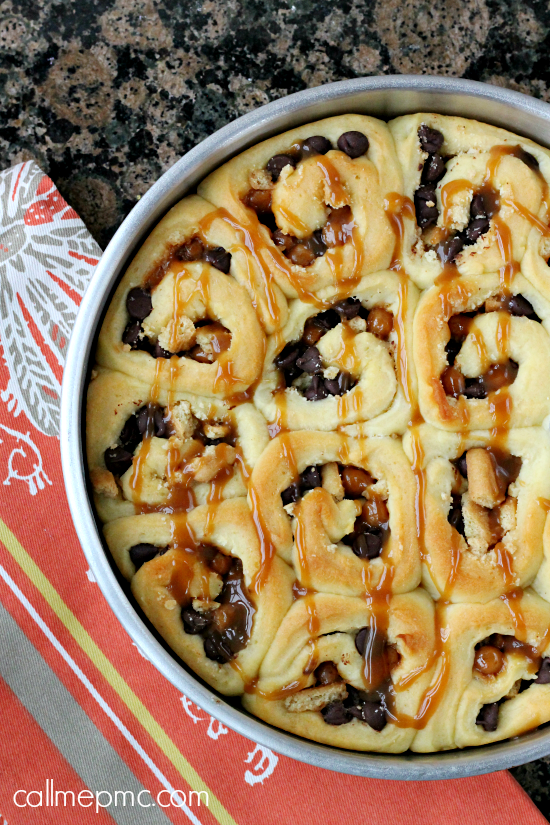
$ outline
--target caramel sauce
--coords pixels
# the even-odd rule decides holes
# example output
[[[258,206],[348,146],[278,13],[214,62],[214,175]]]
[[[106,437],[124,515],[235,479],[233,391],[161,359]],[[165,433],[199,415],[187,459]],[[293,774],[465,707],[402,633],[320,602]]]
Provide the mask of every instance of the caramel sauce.
[[[475,327],[468,332],[477,351],[480,363],[480,370],[482,374],[486,372],[490,364],[490,360],[484,338],[480,330]]]
[[[248,254],[254,260],[260,277],[259,285],[249,268],[248,275],[248,284],[253,296],[259,291],[259,296],[263,299],[270,319],[275,326],[279,325],[281,319],[274,290],[275,284],[272,272],[277,271],[288,283],[292,285],[292,271],[289,263],[278,249],[267,241],[263,234],[269,231],[263,228],[256,217],[247,219],[243,217],[240,222],[236,219],[224,208],[218,208],[200,221],[199,228],[200,235],[203,240],[214,220],[221,220],[228,224],[235,232],[239,240],[238,244],[232,247],[232,254],[236,249],[240,249],[244,252],[242,259],[248,264]],[[253,297],[252,302],[255,309],[257,309],[258,301]]]
[[[445,226],[451,222],[451,211],[454,199],[459,196],[465,193],[471,196],[474,192],[473,184],[469,181],[464,179],[456,179],[445,184],[441,189],[441,199],[443,210],[443,223]]]
[[[384,208],[395,238],[394,248],[390,265],[390,270],[399,272],[403,270],[402,258],[404,238],[405,233],[404,222],[405,218],[416,221],[416,214],[413,201],[409,198],[395,193],[389,193],[384,201]]]
[[[349,196],[344,186],[341,181],[337,170],[331,161],[325,156],[318,156],[314,158],[316,164],[323,174],[325,181],[329,204],[333,209],[346,205],[349,200]]]
[[[285,221],[299,232],[304,233],[305,236],[310,233],[309,227],[296,215],[287,208],[282,206],[278,206],[277,210]]]

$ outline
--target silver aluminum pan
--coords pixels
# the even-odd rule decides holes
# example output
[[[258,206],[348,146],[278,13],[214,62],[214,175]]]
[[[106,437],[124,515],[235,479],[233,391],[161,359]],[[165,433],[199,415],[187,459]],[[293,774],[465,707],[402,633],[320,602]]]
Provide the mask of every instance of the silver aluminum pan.
[[[87,379],[97,331],[114,286],[141,241],[172,205],[195,188],[205,176],[235,154],[268,137],[313,120],[348,112],[364,113],[385,119],[422,110],[473,118],[501,126],[550,147],[550,105],[512,91],[477,82],[443,77],[401,75],[360,78],[308,89],[273,102],[235,120],[196,146],[169,169],[136,205],[113,238],[100,261],[84,297],[71,338],[63,380],[61,426],[61,452],[66,489],[73,520],[89,565],[104,595],[121,624],[141,650],[172,684],[208,713],[251,740],[297,760],[343,773],[397,780],[435,780],[478,775],[512,767],[550,754],[550,727],[490,746],[433,754],[404,754],[396,755],[350,752],[311,742],[276,729],[244,712],[236,703],[215,693],[172,656],[142,621],[118,581],[101,538],[101,531],[88,495],[84,451],[83,412]]]

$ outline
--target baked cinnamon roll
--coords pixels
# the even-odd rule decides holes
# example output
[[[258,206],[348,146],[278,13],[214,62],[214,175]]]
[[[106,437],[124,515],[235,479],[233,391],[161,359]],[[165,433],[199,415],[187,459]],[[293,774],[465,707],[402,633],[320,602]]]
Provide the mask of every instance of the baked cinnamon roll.
[[[187,393],[171,393],[161,389],[155,395],[149,385],[118,372],[98,368],[89,386],[87,408],[87,456],[96,509],[102,521],[156,509],[187,509],[197,504],[246,495],[246,481],[257,459],[269,442],[265,420],[252,404],[244,403],[230,410],[224,402]]]
[[[420,300],[414,322],[414,357],[418,380],[418,394],[421,413],[426,421],[437,427],[457,431],[503,427],[522,427],[540,424],[550,412],[550,303],[538,293],[526,279],[518,274],[508,290],[503,289],[499,276],[486,274],[482,277],[467,276],[427,290]]]
[[[363,599],[325,594],[318,594],[298,599],[285,617],[262,663],[255,691],[243,695],[243,703],[247,710],[276,726],[312,740],[348,749],[399,753],[410,747],[415,735],[416,717],[433,668],[433,654],[435,645],[433,604],[425,592],[419,591],[394,597],[386,605],[368,606]]]
[[[420,540],[423,559],[423,584],[434,598],[455,602],[486,602],[515,588],[533,584],[545,594],[550,590],[547,567],[541,570],[543,559],[543,533],[547,516],[546,502],[550,496],[550,438],[544,430],[535,427],[513,430],[498,438],[489,433],[454,434],[424,425],[404,439],[405,450],[410,457],[421,455],[422,461],[417,468],[424,475],[423,521]]]
[[[408,202],[393,205],[394,212],[399,210],[404,229],[402,255],[406,271],[421,288],[427,287],[447,269],[450,274],[480,275],[504,268],[509,270],[509,278],[519,268],[531,229],[546,219],[548,188],[550,177],[550,152],[532,142],[504,130],[475,121],[432,114],[417,114],[397,118],[389,124],[394,139],[404,178],[404,193]]]
[[[395,593],[413,590],[420,582],[420,564],[414,515],[414,482],[410,467],[399,443],[389,438],[355,439],[333,433],[297,432],[280,436],[270,443],[255,466],[249,489],[249,498],[274,552],[293,564],[299,587],[345,595],[363,595],[379,587]]]
[[[226,249],[208,246],[207,235],[199,233],[200,219],[213,210],[200,199],[187,199],[174,207],[146,240],[123,277],[108,309],[99,337],[96,357],[100,365],[132,375],[138,374],[143,381],[163,388],[225,398],[246,391],[259,377],[264,354],[265,339],[257,316],[245,288],[229,275],[232,257]]]
[[[326,287],[335,286],[344,293],[366,274],[387,268],[391,262],[395,236],[383,205],[388,193],[401,193],[401,174],[387,126],[379,120],[358,115],[344,115],[306,125],[269,139],[237,156],[208,177],[199,187],[199,194],[218,207],[228,210],[255,260],[261,263],[288,297],[310,300]]]
[[[416,385],[412,361],[405,355],[412,350],[412,324],[417,301],[417,290],[397,273],[385,271],[364,277],[352,290],[350,297],[342,300],[325,293],[325,303],[328,308],[321,311],[313,305],[297,300],[291,302],[288,321],[283,330],[268,338],[262,377],[254,395],[254,402],[274,428],[332,430],[339,426],[356,424],[355,433],[363,435],[403,433],[411,416],[411,405],[415,402]]]
[[[269,579],[261,589],[256,586],[261,560],[258,538],[245,499],[235,499],[215,505],[197,507],[188,516],[182,513],[170,515],[156,513],[119,519],[105,526],[105,538],[121,571],[131,582],[132,592],[145,615],[178,656],[207,682],[224,694],[237,695],[256,677],[263,657],[292,601],[292,572],[280,559],[274,560]]]
[[[423,729],[418,731],[411,750],[423,752],[482,745],[520,735],[550,720],[550,605],[528,589],[507,600],[496,599],[483,605],[454,605],[441,609],[440,625],[446,640],[437,667],[441,694],[436,711]]]

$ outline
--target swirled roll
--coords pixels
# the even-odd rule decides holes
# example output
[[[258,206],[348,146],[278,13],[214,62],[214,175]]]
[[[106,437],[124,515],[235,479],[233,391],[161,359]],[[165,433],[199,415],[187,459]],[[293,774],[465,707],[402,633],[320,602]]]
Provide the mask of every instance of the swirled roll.
[[[247,390],[259,377],[264,355],[265,338],[247,290],[230,275],[232,255],[222,247],[208,245],[211,231],[199,233],[200,221],[212,213],[212,207],[196,197],[184,200],[170,211],[148,237],[125,273],[109,306],[98,340],[97,360],[100,365],[132,375],[138,374],[143,381],[177,391],[193,392],[200,395],[227,398]]]
[[[533,584],[544,595],[550,592],[550,582],[546,560],[544,567],[543,534],[547,516],[546,504],[550,495],[550,436],[541,428],[527,428],[509,431],[505,436],[497,438],[489,433],[458,434],[445,432],[425,425],[404,439],[404,449],[411,458],[414,453],[424,456],[420,467],[425,477],[424,502],[424,521],[421,539],[421,550],[423,557],[423,584],[434,598],[455,602],[487,602],[516,588]]]
[[[265,141],[237,156],[209,176],[199,187],[199,194],[232,215],[238,232],[248,247],[252,258],[264,268],[266,280],[273,278],[287,296],[311,299],[321,290],[334,285],[343,291],[354,285],[365,274],[387,268],[392,260],[395,236],[384,206],[388,193],[401,193],[401,175],[392,140],[386,125],[379,120],[358,115],[345,115],[308,124]]]
[[[417,288],[397,273],[385,271],[366,276],[351,290],[350,297],[342,300],[325,292],[325,303],[328,308],[321,311],[311,304],[296,300],[291,302],[288,321],[284,328],[268,338],[262,378],[254,394],[254,401],[270,423],[293,430],[305,429],[332,430],[339,426],[355,424],[354,435],[386,435],[404,432],[411,415],[411,407],[416,394],[416,382],[411,358],[406,357],[412,350],[412,324],[417,301]]]
[[[363,595],[381,586],[396,594],[412,590],[420,583],[420,564],[414,515],[414,481],[410,467],[399,443],[390,438],[352,439],[335,433],[297,432],[280,436],[270,443],[257,463],[252,475],[249,494],[258,510],[257,518],[271,541],[275,552],[293,564],[299,586],[344,595]]]
[[[433,114],[416,114],[398,118],[389,123],[404,177],[404,193],[407,198],[399,216],[404,228],[401,254],[407,272],[422,289],[428,286],[448,267],[454,267],[459,274],[476,275],[495,272],[502,267],[519,268],[532,227],[546,221],[550,167],[550,152],[531,141],[495,127],[475,121]]]
[[[255,678],[264,655],[292,601],[292,572],[280,559],[274,560],[269,581],[258,593],[254,586],[261,560],[258,538],[245,499],[234,499],[215,505],[197,507],[189,514],[168,515],[156,513],[119,519],[105,526],[106,540],[121,571],[131,582],[132,592],[145,615],[178,656],[207,682],[224,694],[235,695],[242,693],[245,684]]]
[[[87,455],[96,508],[102,522],[156,508],[187,509],[195,504],[246,495],[246,478],[268,442],[266,422],[252,404],[244,403],[230,410],[225,403],[216,399],[160,390],[155,394],[150,386],[123,373],[98,368],[89,385],[87,405]]]
[[[441,610],[443,634],[446,638],[444,656],[440,657],[439,674],[440,696],[437,709],[424,729],[419,731],[412,745],[412,750],[424,752],[483,745],[520,735],[550,721],[550,604],[528,590],[507,601],[496,599],[483,605],[453,605]]]
[[[427,290],[420,300],[414,322],[414,358],[418,379],[418,393],[420,409],[425,420],[435,426],[455,431],[504,427],[522,427],[541,424],[550,411],[550,303],[521,275],[516,276],[508,290],[503,290],[499,276],[487,274],[482,277],[467,276]]]
[[[546,299],[550,301],[550,227],[547,225],[550,219],[549,209],[544,218],[530,230],[526,249],[521,261],[521,271],[523,275]]]
[[[408,749],[415,736],[415,718],[432,672],[434,644],[434,606],[425,592],[418,590],[405,595],[394,596],[385,608],[368,606],[363,599],[323,594],[318,594],[297,600],[284,619],[262,663],[255,691],[242,696],[245,708],[271,724],[312,740],[348,749],[398,753]]]

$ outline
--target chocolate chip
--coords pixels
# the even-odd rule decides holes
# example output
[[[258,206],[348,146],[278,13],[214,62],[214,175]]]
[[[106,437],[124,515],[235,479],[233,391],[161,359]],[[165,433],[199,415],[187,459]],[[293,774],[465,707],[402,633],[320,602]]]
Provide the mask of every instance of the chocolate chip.
[[[322,326],[316,323],[316,318],[308,319],[305,325],[302,340],[308,346],[312,346],[316,344],[325,333],[326,331]]]
[[[466,398],[473,399],[477,399],[481,400],[487,398],[487,393],[482,376],[472,379],[466,379],[466,386],[462,393]]]
[[[199,634],[205,631],[211,622],[212,618],[210,612],[201,612],[197,611],[192,608],[186,608],[181,614],[185,632],[191,635]]]
[[[300,356],[303,348],[299,342],[297,343],[288,343],[274,360],[274,362],[277,368],[282,370],[286,370],[295,366],[297,360]]]
[[[471,244],[475,243],[478,239],[480,237],[488,231],[490,225],[489,220],[485,217],[478,217],[470,221],[465,231],[466,240]]]
[[[336,311],[342,320],[350,320],[357,317],[362,306],[360,300],[352,297],[353,298],[348,298],[339,302],[333,306],[333,310]]]
[[[447,354],[447,362],[450,366],[454,365],[456,357],[460,351],[462,345],[461,342],[453,338],[451,338],[445,347],[445,350]]]
[[[312,375],[321,371],[322,369],[322,363],[319,351],[315,346],[313,346],[306,349],[302,356],[296,360],[296,366],[303,371]]]
[[[541,664],[541,665],[534,683],[539,684],[550,684],[550,658],[543,658]]]
[[[431,154],[438,152],[442,147],[444,140],[443,134],[439,131],[431,128],[425,124],[422,124],[418,130],[418,136],[422,150]]]
[[[322,230],[316,230],[310,237],[307,241],[307,245],[315,257],[320,257],[325,254],[327,248],[325,243],[324,243]]]
[[[124,448],[133,453],[133,452],[141,440],[142,436],[139,430],[138,424],[137,415],[133,413],[126,421],[121,431],[119,438],[119,442]]]
[[[537,316],[532,305],[528,300],[521,295],[520,294],[511,296],[508,302],[508,307],[511,314],[515,316]]]
[[[340,396],[346,393],[352,388],[354,381],[353,377],[349,373],[343,372],[339,372],[335,379],[325,379],[324,382],[325,387],[328,393],[335,396]]]
[[[130,558],[137,570],[145,563],[153,559],[160,552],[160,548],[152,544],[146,543],[140,543],[131,547],[129,551]]]
[[[466,450],[460,457],[453,462],[456,467],[461,475],[465,478],[467,478],[467,467]]]
[[[230,270],[231,254],[222,247],[208,248],[204,254],[204,260],[212,266],[219,270],[223,273],[227,274]]]
[[[362,559],[372,559],[376,558],[380,555],[382,548],[382,536],[377,532],[360,533],[354,540],[352,546],[352,550],[355,555]]]
[[[435,185],[431,184],[426,184],[418,188],[414,194],[414,201],[417,223],[423,229],[437,222],[438,214],[437,201],[435,191]]]
[[[119,477],[123,475],[132,464],[133,454],[120,445],[112,448],[108,448],[104,453],[104,460],[106,468],[114,475]]]
[[[321,474],[317,466],[312,465],[306,468],[300,476],[301,486],[304,491],[321,487],[322,483],[321,478]]]
[[[461,497],[453,494],[451,507],[448,516],[448,522],[460,535],[464,536],[464,524],[461,501]]]
[[[319,665],[314,672],[315,677],[318,685],[325,685],[332,684],[340,680],[340,676],[336,665],[331,661],[326,661]]]
[[[298,482],[294,482],[290,485],[284,490],[281,494],[283,505],[287,505],[295,502],[299,499],[300,495],[300,486]]]
[[[522,148],[518,146],[516,153],[516,157],[524,163],[533,171],[538,172],[539,170],[539,163],[537,159],[531,154],[526,151]]]
[[[338,148],[345,153],[352,159],[358,158],[366,153],[369,147],[369,141],[366,135],[358,131],[351,130],[342,134],[337,141]]]
[[[175,257],[180,260],[188,262],[196,261],[201,259],[204,253],[204,246],[199,238],[193,238],[185,244],[179,247],[175,253]]]
[[[168,424],[165,418],[164,409],[158,405],[152,404],[148,404],[140,409],[136,415],[138,428],[142,437],[150,437],[154,436],[162,438],[168,437]]]
[[[304,393],[304,397],[309,401],[314,401],[321,400],[327,397],[328,393],[325,387],[324,382],[322,377],[318,375],[314,375],[311,384]]]
[[[315,318],[315,322],[322,327],[327,330],[332,329],[340,323],[340,318],[336,312],[332,308],[316,315]]]
[[[140,349],[141,342],[140,335],[142,331],[141,323],[139,320],[135,320],[128,323],[122,335],[122,343],[129,345],[132,350]]]
[[[476,720],[476,724],[482,727],[487,732],[493,732],[498,728],[499,706],[496,702],[494,703],[486,704],[481,709]]]
[[[363,627],[357,632],[355,639],[355,645],[356,649],[361,656],[364,656],[366,651],[367,643],[371,633],[370,627]]]
[[[479,193],[473,196],[470,206],[470,214],[471,218],[487,217],[485,205],[483,195]]]
[[[366,701],[362,706],[361,711],[362,720],[368,724],[373,729],[379,732],[383,730],[387,723],[385,708],[381,702]]]
[[[465,244],[464,238],[460,235],[456,235],[438,244],[436,251],[442,265],[453,262],[458,254],[461,252]]]
[[[332,702],[322,709],[321,712],[325,722],[328,724],[336,726],[344,724],[349,721],[349,714],[348,710],[340,700],[336,702]]]
[[[152,353],[153,357],[158,358],[170,359],[173,353],[169,352],[170,351],[164,349],[158,341],[153,344]]]
[[[294,168],[296,167],[296,159],[290,155],[284,154],[276,154],[267,162],[267,170],[271,176],[273,183],[278,180],[283,168],[289,165]]]
[[[207,658],[222,664],[229,662],[233,657],[233,653],[228,642],[220,633],[213,631],[204,641],[204,651]]]
[[[152,301],[150,291],[137,287],[135,287],[128,292],[126,299],[126,307],[129,314],[132,318],[140,320],[140,321],[146,318],[152,311]]]
[[[445,164],[442,158],[439,154],[432,154],[426,161],[423,167],[422,174],[422,183],[436,183],[444,174],[446,169]]]
[[[304,158],[316,154],[325,155],[332,147],[330,141],[324,137],[319,135],[308,137],[302,144],[302,154]]]

